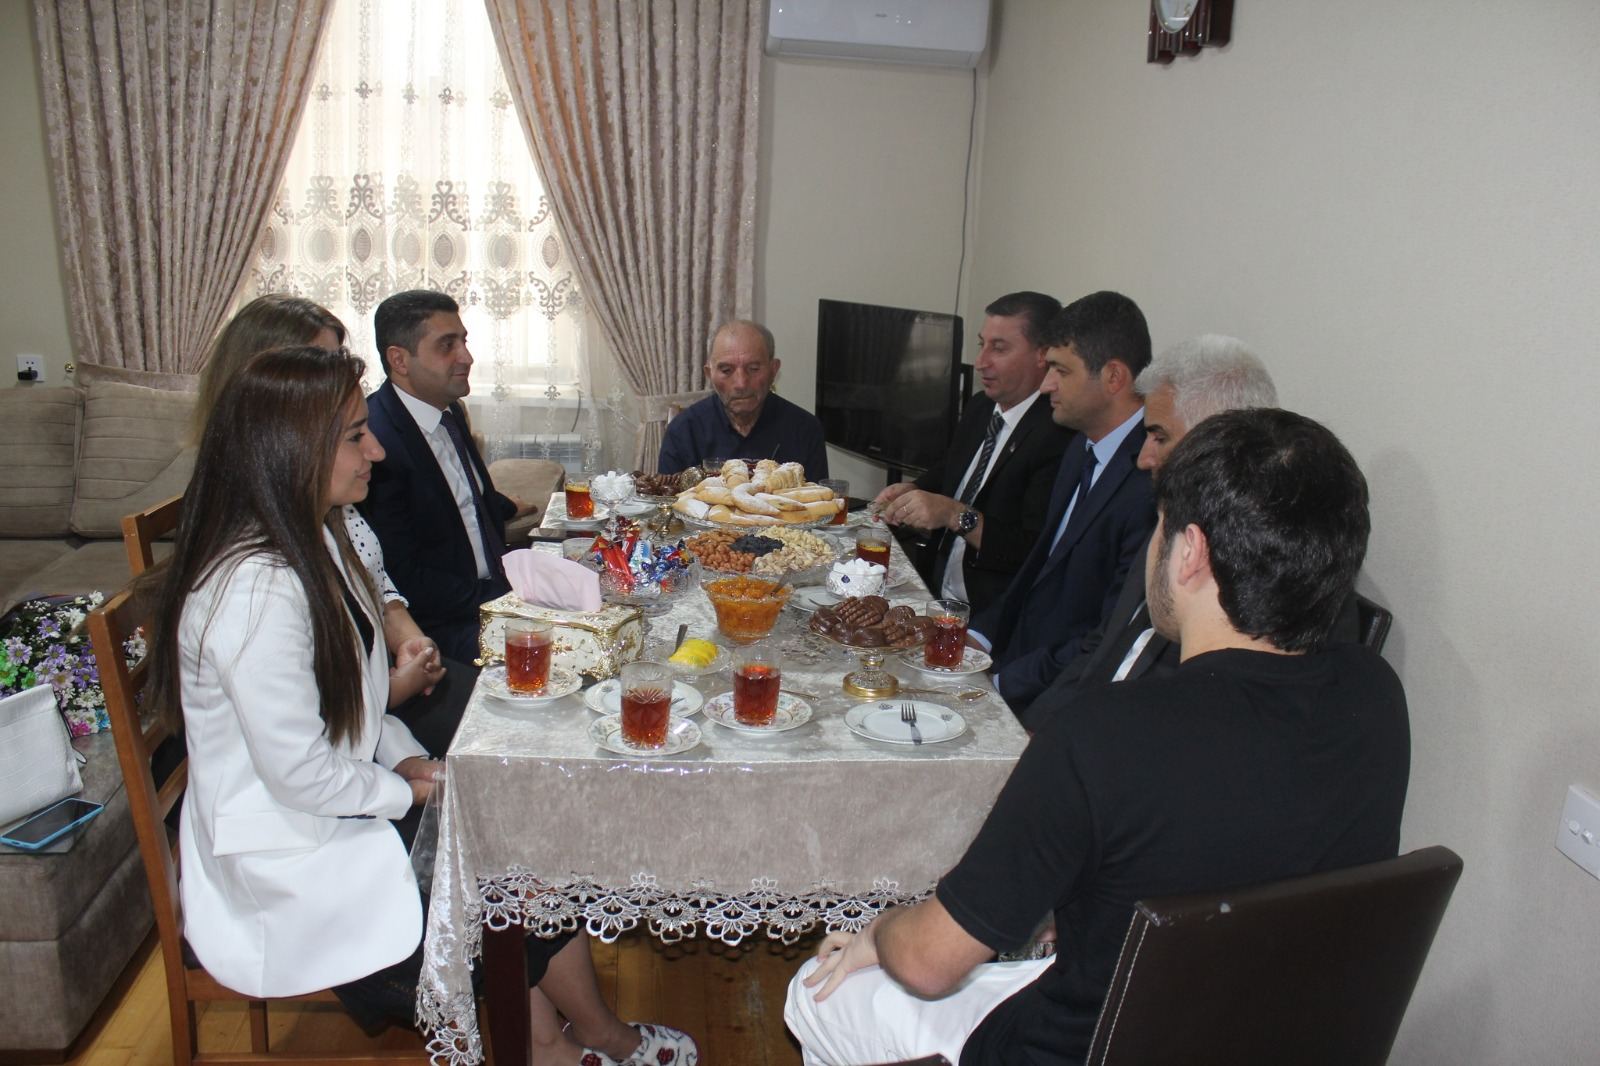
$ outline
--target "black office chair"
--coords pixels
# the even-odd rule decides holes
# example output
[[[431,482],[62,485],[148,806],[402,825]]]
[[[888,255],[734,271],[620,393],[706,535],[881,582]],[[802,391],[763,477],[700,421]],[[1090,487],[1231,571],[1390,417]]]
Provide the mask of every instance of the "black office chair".
[[[1195,1062],[1294,1063],[1298,1066],[1381,1066],[1386,1060],[1461,869],[1462,860],[1447,848],[1431,846],[1391,860],[1243,889],[1143,901],[1137,905],[1086,1059],[1086,1066],[1192,1066]]]
[[[1375,602],[1356,593],[1358,622],[1361,643],[1374,652],[1380,654],[1387,639],[1393,620],[1393,614]]]

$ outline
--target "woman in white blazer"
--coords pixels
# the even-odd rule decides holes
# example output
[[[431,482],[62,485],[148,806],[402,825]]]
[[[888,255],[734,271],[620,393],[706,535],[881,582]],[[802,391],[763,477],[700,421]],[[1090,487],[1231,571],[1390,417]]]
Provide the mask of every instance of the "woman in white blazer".
[[[185,935],[198,960],[224,985],[251,995],[275,998],[332,986],[356,1011],[373,982],[400,989],[400,1021],[411,1022],[424,907],[403,845],[392,823],[429,795],[439,769],[400,721],[385,713],[390,679],[379,596],[350,543],[339,509],[365,497],[372,466],[384,453],[367,429],[359,360],[310,347],[272,350],[255,358],[222,389],[202,438],[171,560],[161,576],[151,658],[150,703],[186,732],[190,772],[179,831]],[[585,938],[529,944],[534,1063],[696,1063],[693,1040],[665,1027],[628,1028],[601,1000]]]

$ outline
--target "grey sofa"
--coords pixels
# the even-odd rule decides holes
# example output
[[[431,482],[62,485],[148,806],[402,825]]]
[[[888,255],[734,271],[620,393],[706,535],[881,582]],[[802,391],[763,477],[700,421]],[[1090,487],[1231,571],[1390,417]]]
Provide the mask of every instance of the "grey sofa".
[[[109,381],[93,381],[87,388],[22,386],[0,390],[0,468],[8,472],[0,489],[0,613],[31,596],[116,590],[127,583],[129,573],[119,525],[122,516],[146,508],[183,491],[192,470],[193,452],[188,447],[194,395]]]

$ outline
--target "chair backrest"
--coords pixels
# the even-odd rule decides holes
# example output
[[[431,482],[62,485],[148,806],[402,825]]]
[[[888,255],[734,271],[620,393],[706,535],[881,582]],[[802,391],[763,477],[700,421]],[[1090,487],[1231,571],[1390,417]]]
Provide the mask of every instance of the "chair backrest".
[[[147,638],[152,629],[155,587],[137,582],[116,594],[89,615],[87,622],[131,813],[151,895],[169,988],[183,990],[180,905],[177,887],[177,864],[166,818],[183,795],[187,782],[187,760],[179,760],[158,787],[152,771],[151,754],[172,733],[157,719],[142,723],[138,701],[148,675],[148,658],[130,670],[124,645],[142,627]]]
[[[1463,864],[1448,848],[1430,847],[1387,861],[1233,891],[1149,900],[1138,903],[1086,1059],[1086,1066],[1173,1066],[1200,1063],[1294,1063],[1298,1066],[1377,1066],[1385,1062]]]
[[[145,511],[122,517],[122,531],[132,576],[137,577],[154,564],[153,542],[177,529],[184,497],[180,494],[160,503]]]
[[[1389,611],[1373,601],[1359,594],[1356,595],[1358,620],[1361,643],[1375,653],[1381,654],[1393,621],[1393,615]]]

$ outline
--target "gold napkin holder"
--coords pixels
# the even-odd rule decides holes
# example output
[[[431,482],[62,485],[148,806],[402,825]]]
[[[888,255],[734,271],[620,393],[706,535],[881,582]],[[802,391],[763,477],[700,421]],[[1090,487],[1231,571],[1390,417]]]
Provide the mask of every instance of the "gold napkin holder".
[[[497,664],[503,661],[505,621],[512,618],[547,619],[554,624],[553,664],[600,680],[616,676],[623,665],[641,657],[644,641],[643,611],[636,607],[609,604],[595,612],[572,611],[533,605],[522,600],[513,592],[480,606],[479,665]]]

